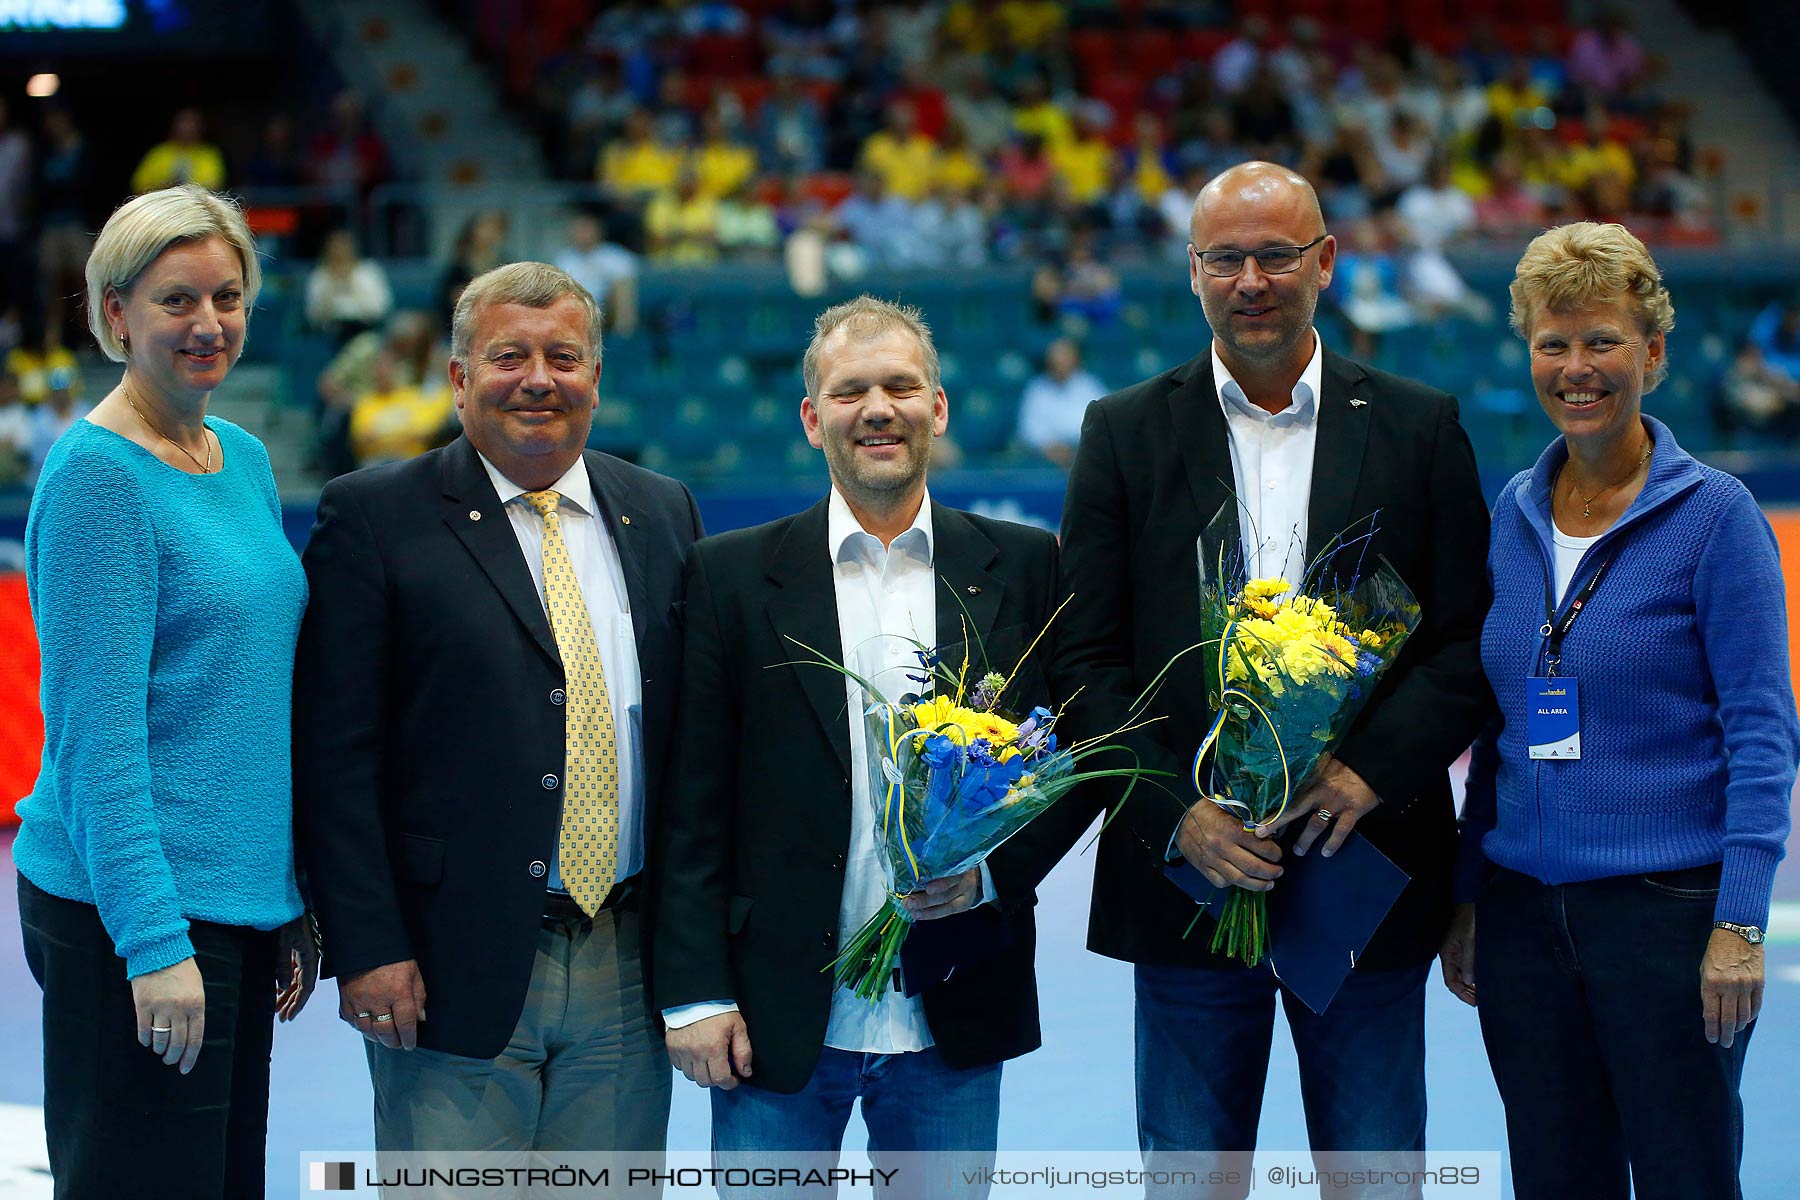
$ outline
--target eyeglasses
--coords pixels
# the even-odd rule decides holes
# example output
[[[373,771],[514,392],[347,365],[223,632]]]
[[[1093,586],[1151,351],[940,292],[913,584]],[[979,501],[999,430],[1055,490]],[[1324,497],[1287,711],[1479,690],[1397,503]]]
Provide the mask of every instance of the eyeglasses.
[[[1266,274],[1281,274],[1290,273],[1298,269],[1306,252],[1321,243],[1329,235],[1323,234],[1303,246],[1272,246],[1251,251],[1229,250],[1215,250],[1197,251],[1204,272],[1211,277],[1232,278],[1240,273],[1247,258],[1255,257],[1260,272]]]

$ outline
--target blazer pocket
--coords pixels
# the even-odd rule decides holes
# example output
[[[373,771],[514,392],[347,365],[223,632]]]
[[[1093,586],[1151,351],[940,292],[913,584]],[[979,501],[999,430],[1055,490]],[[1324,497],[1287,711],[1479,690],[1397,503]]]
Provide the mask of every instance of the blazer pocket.
[[[443,839],[414,834],[401,834],[397,848],[396,871],[401,880],[420,886],[434,886],[441,881],[445,848]]]
[[[753,898],[733,894],[728,897],[728,934],[733,935],[741,933],[747,921],[748,916],[755,902]]]

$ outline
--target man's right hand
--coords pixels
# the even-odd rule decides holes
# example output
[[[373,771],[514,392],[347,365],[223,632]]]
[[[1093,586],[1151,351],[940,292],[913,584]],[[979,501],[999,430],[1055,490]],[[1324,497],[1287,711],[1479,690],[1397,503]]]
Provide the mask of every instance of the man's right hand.
[[[752,1050],[745,1023],[740,1012],[732,1011],[705,1018],[685,1027],[666,1030],[666,1044],[671,1063],[688,1078],[700,1086],[731,1090],[738,1086],[739,1078],[752,1075]]]
[[[1261,838],[1244,829],[1242,822],[1210,800],[1200,800],[1190,807],[1178,831],[1177,846],[1184,858],[1217,887],[1234,886],[1253,891],[1268,891],[1283,873],[1278,864],[1283,851],[1273,840]]]
[[[417,1023],[425,1019],[426,990],[415,959],[378,967],[339,979],[340,1017],[368,1039],[389,1048],[415,1049]]]

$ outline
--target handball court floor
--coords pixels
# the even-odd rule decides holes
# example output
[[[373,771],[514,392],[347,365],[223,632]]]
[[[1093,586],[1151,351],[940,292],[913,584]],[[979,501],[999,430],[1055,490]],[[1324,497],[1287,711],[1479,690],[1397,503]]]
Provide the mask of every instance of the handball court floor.
[[[1130,967],[1088,953],[1083,947],[1093,856],[1077,851],[1058,866],[1040,890],[1038,968],[1045,1045],[1041,1050],[1005,1066],[1000,1144],[1007,1149],[1129,1151],[1135,1148]],[[270,1197],[296,1196],[302,1152],[372,1148],[370,1090],[360,1038],[336,1020],[336,985],[326,980],[296,1023],[278,1027],[275,1044],[267,1168]],[[1800,1139],[1793,1134],[1800,1098],[1800,864],[1789,858],[1777,878],[1765,1009],[1753,1040],[1743,1087],[1746,1113],[1744,1192],[1752,1200],[1785,1200],[1800,1195]],[[17,920],[11,832],[0,833],[0,1200],[48,1200],[51,1192],[43,1151],[40,998],[24,964]],[[1475,1014],[1444,991],[1435,971],[1428,989],[1427,1044],[1430,1146],[1435,1150],[1502,1151],[1505,1143],[1502,1109],[1485,1060]],[[1306,1141],[1293,1055],[1279,1017],[1259,1144],[1273,1150],[1304,1150]],[[700,1149],[708,1145],[708,1108],[703,1092],[677,1076],[670,1132],[671,1148]],[[852,1119],[850,1145],[861,1146],[861,1121]]]

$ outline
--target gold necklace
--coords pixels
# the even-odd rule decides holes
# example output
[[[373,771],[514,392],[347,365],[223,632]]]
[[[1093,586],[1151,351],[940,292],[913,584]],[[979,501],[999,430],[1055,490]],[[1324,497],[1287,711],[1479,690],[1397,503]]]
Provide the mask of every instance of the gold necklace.
[[[185,455],[204,474],[211,474],[213,455],[211,439],[206,437],[204,424],[202,426],[202,435],[206,450],[206,458],[204,463],[186,448],[166,435],[145,417],[137,408],[129,386],[122,379],[120,385],[129,406],[150,431]]]
[[[1635,476],[1642,468],[1650,456],[1653,444],[1647,437],[1644,447],[1638,460],[1627,474],[1614,482],[1598,490],[1590,496],[1582,496],[1573,477],[1571,477],[1571,493],[1583,502],[1583,519],[1591,518],[1591,503],[1605,493],[1623,485]]]

